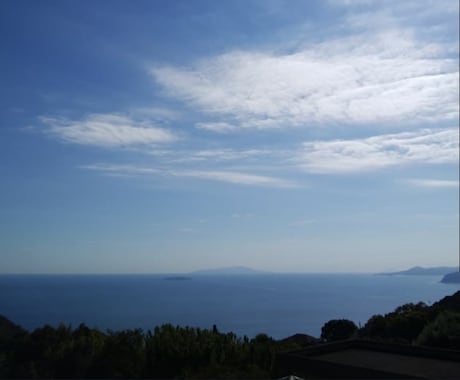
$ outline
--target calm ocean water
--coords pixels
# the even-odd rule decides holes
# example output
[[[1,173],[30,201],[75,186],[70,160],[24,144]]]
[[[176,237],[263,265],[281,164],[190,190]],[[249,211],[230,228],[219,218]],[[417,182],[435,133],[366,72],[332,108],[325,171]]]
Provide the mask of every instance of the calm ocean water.
[[[423,301],[431,303],[460,289],[459,285],[441,284],[439,276],[398,276],[318,274],[266,274],[260,275],[212,276],[191,276],[191,280],[167,280],[168,275],[0,275],[0,313],[26,328],[31,329],[47,324],[56,325],[61,322],[75,326],[83,322],[92,327],[103,329],[151,328],[164,323],[211,328],[215,323],[222,332],[232,331],[239,335],[253,336],[262,331],[279,339],[299,332],[319,336],[322,325],[330,319],[345,318],[364,324],[373,314],[389,312],[403,303]]]

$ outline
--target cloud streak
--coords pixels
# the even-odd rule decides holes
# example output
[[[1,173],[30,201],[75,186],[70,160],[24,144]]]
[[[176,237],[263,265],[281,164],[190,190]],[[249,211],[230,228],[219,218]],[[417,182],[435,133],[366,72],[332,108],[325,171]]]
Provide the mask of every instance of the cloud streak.
[[[48,132],[52,135],[64,141],[84,145],[90,145],[104,147],[114,147],[153,144],[160,144],[173,142],[176,138],[171,132],[165,129],[159,128],[146,121],[137,121],[127,116],[116,114],[92,114],[81,120],[72,120],[63,118],[41,117],[40,121],[49,127]]]
[[[132,165],[102,164],[94,164],[90,165],[83,165],[79,168],[85,169],[104,172],[110,174],[111,173],[123,175],[131,175],[154,174],[159,174],[163,172],[159,169],[154,168]]]
[[[212,163],[219,163],[241,161],[247,163],[251,161],[256,161],[269,158],[270,157],[278,157],[285,152],[266,149],[232,149],[224,148],[222,149],[213,149],[195,150],[163,152],[162,156],[169,162],[180,163],[197,163],[201,162]]]
[[[348,173],[370,171],[400,165],[428,163],[435,164],[458,163],[459,157],[459,132],[457,128],[434,130],[427,129],[413,132],[408,132],[375,136],[361,139],[305,142],[303,146],[303,151],[296,156],[295,160],[301,168],[309,172],[320,173]]]
[[[259,149],[242,150],[222,149],[178,151],[162,151],[153,167],[140,165],[98,164],[82,166],[82,168],[99,171],[109,175],[128,176],[150,175],[201,179],[243,185],[289,188],[299,187],[298,183],[275,176],[247,173],[249,163],[265,163],[264,170],[272,172],[301,170],[308,173],[329,174],[347,174],[371,172],[398,166],[436,164],[459,164],[459,128],[447,128],[445,129],[426,129],[410,132],[378,135],[364,138],[341,140],[324,140],[303,142],[300,147],[292,146],[291,150],[272,150]],[[450,186],[450,182],[434,182],[415,180],[411,184],[421,186]],[[276,164],[267,166],[267,157],[271,158],[276,157]]]
[[[197,62],[193,66],[185,68],[170,66],[153,67],[150,72],[155,81],[172,97],[181,100],[191,107],[215,118],[215,122],[197,123],[198,128],[221,133],[232,132],[239,128],[284,128],[290,126],[309,126],[313,124],[335,124],[340,123],[375,124],[396,123],[400,125],[456,119],[459,113],[458,101],[459,81],[458,60],[450,53],[452,49],[441,44],[418,43],[409,33],[395,30],[367,37],[355,36],[310,45],[291,54],[280,54],[252,51],[234,51]]]
[[[264,176],[233,171],[192,170],[183,170],[161,169],[149,167],[133,165],[99,164],[80,166],[80,168],[102,172],[111,175],[127,176],[140,175],[160,175],[173,177],[194,178],[198,179],[229,183],[238,185],[257,186],[277,188],[294,188],[299,186],[294,182],[270,176]]]
[[[211,180],[243,185],[260,186],[283,188],[289,188],[300,187],[293,182],[278,178],[268,176],[264,176],[231,171],[201,171],[191,170],[189,171],[173,171],[172,174],[177,176],[186,177],[192,177],[207,180]]]
[[[454,180],[450,180],[428,179],[409,179],[404,181],[405,182],[409,184],[417,187],[430,188],[458,188],[459,186],[459,182]]]
[[[226,122],[200,122],[195,124],[196,128],[213,132],[220,133],[228,133],[237,130],[237,126],[230,124]]]

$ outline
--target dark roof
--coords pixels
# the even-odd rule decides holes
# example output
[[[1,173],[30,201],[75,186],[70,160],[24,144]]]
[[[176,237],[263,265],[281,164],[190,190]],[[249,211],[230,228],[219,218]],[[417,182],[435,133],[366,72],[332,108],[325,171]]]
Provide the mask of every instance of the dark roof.
[[[363,340],[348,340],[334,343],[322,344],[303,349],[281,354],[277,356],[277,368],[279,376],[284,376],[292,374],[303,377],[322,379],[326,378],[381,379],[460,379],[460,351],[428,348],[405,345],[390,344]]]

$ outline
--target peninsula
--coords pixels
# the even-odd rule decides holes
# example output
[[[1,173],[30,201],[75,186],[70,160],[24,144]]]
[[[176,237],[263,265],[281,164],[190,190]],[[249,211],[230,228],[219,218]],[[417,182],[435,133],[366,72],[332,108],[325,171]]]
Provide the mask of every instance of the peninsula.
[[[457,272],[452,272],[445,275],[444,276],[441,281],[443,283],[455,283],[460,284],[460,271],[455,271]]]
[[[419,266],[416,266],[406,270],[394,272],[382,273],[378,273],[381,275],[445,275],[452,272],[456,271],[458,269],[455,267],[440,266],[438,267],[429,267],[427,268]]]

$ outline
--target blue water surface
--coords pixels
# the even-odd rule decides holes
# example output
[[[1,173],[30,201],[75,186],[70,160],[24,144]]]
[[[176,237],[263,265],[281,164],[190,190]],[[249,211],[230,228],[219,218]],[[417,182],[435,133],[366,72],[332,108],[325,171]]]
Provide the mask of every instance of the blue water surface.
[[[276,338],[282,338],[297,333],[304,333],[319,337],[322,325],[330,319],[345,318],[363,324],[374,314],[389,312],[401,304],[420,301],[431,303],[460,289],[457,284],[441,284],[439,276],[389,276],[354,274],[259,274],[255,275],[194,275],[188,280],[170,280],[168,275],[0,275],[0,313],[29,330],[45,325],[70,324],[75,327],[82,323],[102,329],[117,329],[140,328],[147,330],[164,323],[171,323],[175,325],[209,328],[216,324],[220,331],[252,336],[264,332]]]

